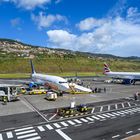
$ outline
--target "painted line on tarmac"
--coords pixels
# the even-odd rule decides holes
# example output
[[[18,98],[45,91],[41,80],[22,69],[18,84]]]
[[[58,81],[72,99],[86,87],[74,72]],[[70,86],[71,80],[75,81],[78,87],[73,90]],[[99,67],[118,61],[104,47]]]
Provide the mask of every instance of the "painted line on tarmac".
[[[50,122],[46,119],[46,117],[41,114],[36,108],[27,101],[26,102],[26,98],[25,101],[21,99],[22,103],[23,103],[29,108],[33,111],[38,113],[46,122]]]
[[[93,113],[95,109],[96,108],[92,108],[91,114],[92,113]]]
[[[51,118],[48,119],[51,120],[57,115],[57,114],[58,113],[54,114]]]
[[[110,111],[110,105],[108,105],[108,111]]]
[[[60,130],[62,129],[59,129],[55,130],[55,131],[66,140],[73,140],[71,138],[62,131]]]
[[[118,109],[118,105],[116,103],[115,105],[115,109]]]
[[[7,138],[10,138],[8,139],[13,138],[13,135],[11,131],[9,132],[7,132]]]
[[[76,124],[78,125],[73,125],[76,127],[83,125],[81,124]]]
[[[28,107],[31,111],[35,112],[36,111],[25,102],[26,101],[21,100],[22,103]]]
[[[126,134],[129,134],[133,132],[134,131],[130,131],[126,132]]]
[[[112,136],[112,139],[117,138],[121,135],[114,135],[116,136]]]
[[[127,102],[128,106],[130,107],[131,106],[129,102]]]
[[[0,134],[0,140],[3,140],[2,134]]]
[[[101,106],[100,111],[101,113],[103,109],[103,106]]]
[[[124,108],[124,103],[120,104],[122,105],[122,108]]]

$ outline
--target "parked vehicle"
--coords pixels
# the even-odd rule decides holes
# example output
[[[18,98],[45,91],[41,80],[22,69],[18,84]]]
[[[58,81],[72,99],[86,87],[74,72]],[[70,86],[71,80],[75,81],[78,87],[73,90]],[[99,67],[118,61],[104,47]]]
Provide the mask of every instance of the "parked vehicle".
[[[30,95],[42,94],[46,94],[47,91],[44,89],[34,89],[30,91],[29,92]]]
[[[13,101],[18,100],[18,95],[17,88],[21,85],[15,85],[1,84],[0,87],[0,100],[3,101],[7,101],[5,100],[9,101]]]
[[[47,92],[46,95],[46,99],[49,100],[54,100],[54,102],[57,98],[57,94],[54,92]]]

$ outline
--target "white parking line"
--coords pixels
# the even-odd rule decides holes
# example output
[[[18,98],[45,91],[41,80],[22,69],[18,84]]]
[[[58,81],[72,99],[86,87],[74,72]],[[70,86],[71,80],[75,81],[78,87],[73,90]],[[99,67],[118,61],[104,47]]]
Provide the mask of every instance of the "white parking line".
[[[101,119],[95,116],[90,116],[93,118],[97,120],[99,120]]]
[[[26,130],[33,129],[33,127],[25,127],[27,128],[16,129],[15,132],[17,132]]]
[[[41,126],[36,127],[42,132],[46,130]]]
[[[17,139],[21,139],[29,137],[38,135],[38,133],[32,133],[30,134],[19,136],[18,135]]]
[[[38,140],[42,138],[39,136],[35,137],[33,137],[25,140]]]
[[[67,122],[72,125],[76,125],[75,124],[73,121],[69,120]]]
[[[87,117],[85,118],[91,121],[93,121],[95,120],[89,117]]]
[[[116,116],[110,113],[106,113],[106,114],[111,116],[113,117]]]
[[[113,139],[119,137],[121,135],[114,135],[116,136],[112,136]]]
[[[115,115],[117,116],[120,116],[120,114],[113,112],[111,113]]]
[[[99,115],[96,116],[103,119],[106,117]]]
[[[108,111],[110,111],[110,105],[108,105]]]
[[[117,113],[123,115],[125,114],[118,111]]]
[[[116,105],[115,103],[115,108],[118,109],[117,103]]]
[[[50,130],[54,129],[53,128],[51,125],[47,124],[46,127]]]
[[[128,106],[130,107],[131,106],[129,102],[127,102]]]
[[[44,115],[37,110],[33,105],[28,102],[26,98],[23,99],[25,100],[21,100],[27,107],[31,109],[35,112],[36,112],[47,122],[49,122]]]
[[[100,112],[102,112],[103,108],[103,106],[100,107]]]
[[[57,128],[61,128],[61,126],[57,123],[53,123],[53,125]]]
[[[119,111],[122,113],[129,114],[129,112],[127,111]]]
[[[109,118],[111,117],[105,114],[101,114],[104,116],[108,118]]]
[[[89,121],[83,118],[79,119],[84,122],[88,122]]]
[[[92,108],[91,114],[92,113],[93,113],[95,109],[96,108]]]
[[[64,122],[60,122],[63,126],[67,127],[69,125]]]
[[[3,140],[2,134],[0,134],[0,140]]]
[[[7,132],[6,135],[7,133],[7,138],[13,138],[13,136],[12,132]]]
[[[35,132],[35,130],[29,130],[25,131],[16,133],[17,137],[19,135],[21,135],[29,133]]]
[[[126,132],[126,134],[129,134],[133,132],[134,131],[130,131]]]
[[[83,123],[77,119],[72,120],[79,124]]]
[[[57,115],[57,114],[58,113],[54,114],[51,118],[48,119],[51,120]]]
[[[55,131],[60,135],[66,140],[73,140],[71,138],[59,129]]]
[[[124,109],[124,103],[121,104]]]

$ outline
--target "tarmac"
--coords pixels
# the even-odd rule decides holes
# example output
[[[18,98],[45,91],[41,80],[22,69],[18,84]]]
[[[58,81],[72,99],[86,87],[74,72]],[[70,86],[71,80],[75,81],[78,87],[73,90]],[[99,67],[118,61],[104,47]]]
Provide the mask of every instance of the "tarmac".
[[[45,99],[45,95],[20,95],[19,98],[21,100],[13,102],[8,102],[7,105],[2,105],[2,101],[0,104],[0,116],[3,116],[17,114],[23,113],[32,112],[33,110],[25,101],[24,99],[28,100],[29,103],[39,110],[44,110],[57,108],[69,106],[72,101],[76,101],[76,105],[82,104],[93,103],[97,102],[106,101],[114,99],[124,98],[133,97],[133,96],[136,92],[140,91],[140,83],[138,83],[135,85],[128,85],[116,84],[112,84],[104,83],[104,78],[100,77],[96,78],[91,78],[87,77],[89,78],[80,78],[85,86],[89,86],[93,89],[97,88],[101,88],[102,89],[101,93],[81,94],[64,94],[63,96],[57,97],[59,98],[55,101],[49,101]],[[20,80],[6,80],[0,79],[0,83],[11,84],[17,84],[22,83],[22,79]],[[106,92],[104,92],[103,88],[106,88]],[[26,79],[24,79],[23,82],[26,82]],[[29,82],[29,79],[27,79],[27,82]]]

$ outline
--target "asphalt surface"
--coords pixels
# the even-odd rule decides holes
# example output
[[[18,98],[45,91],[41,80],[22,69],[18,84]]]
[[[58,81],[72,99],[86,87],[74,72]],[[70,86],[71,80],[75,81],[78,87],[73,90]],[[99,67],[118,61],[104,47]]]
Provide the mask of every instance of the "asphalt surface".
[[[101,93],[87,94],[81,95],[69,95],[67,94],[62,97],[60,97],[54,102],[50,102],[44,99],[45,95],[37,95],[33,96],[29,95],[20,96],[20,100],[16,102],[10,102],[6,105],[0,104],[0,140],[24,140],[22,139],[31,140],[43,139],[46,140],[52,139],[61,140],[92,140],[92,139],[96,140],[122,139],[129,136],[139,133],[140,129],[140,120],[139,116],[140,110],[140,101],[135,101],[132,95],[140,90],[139,83],[133,85],[107,84],[103,82],[104,78],[95,78],[95,79],[87,77],[83,79],[84,85],[88,85],[92,88],[98,87],[102,89],[106,86],[106,92],[102,91]],[[57,107],[62,107],[69,106],[71,101],[75,101],[77,105],[82,104],[86,104],[93,108],[89,114],[84,114],[81,116],[72,116],[67,118],[57,115]],[[0,83],[17,84],[22,83],[23,80],[5,80],[1,79]],[[24,79],[24,82],[29,82],[29,80]]]
[[[54,139],[55,140],[64,140],[62,139],[69,140],[89,140],[93,139],[98,140],[121,139],[139,133],[140,129],[140,120],[139,115],[140,111],[140,107],[138,104],[138,106],[127,108],[120,110],[113,111],[101,113],[93,113],[93,114],[81,117],[74,118],[70,118],[63,120],[59,121],[40,124],[34,125],[28,125],[23,127],[15,128],[14,128],[10,130],[6,130],[0,133],[0,137],[2,140],[13,139],[15,140],[20,139],[29,139],[33,140],[35,139],[39,139],[46,140],[44,139],[50,140]]]

